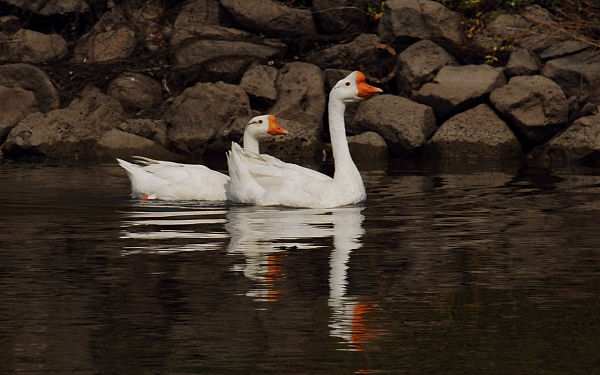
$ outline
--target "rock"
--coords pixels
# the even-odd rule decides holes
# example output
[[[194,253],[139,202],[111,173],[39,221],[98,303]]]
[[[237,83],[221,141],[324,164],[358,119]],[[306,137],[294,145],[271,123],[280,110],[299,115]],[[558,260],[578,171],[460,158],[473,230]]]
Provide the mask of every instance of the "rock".
[[[234,17],[237,22],[249,30],[258,33],[271,37],[288,38],[292,38],[304,36],[313,36],[317,34],[316,27],[314,23],[312,14],[309,10],[305,10],[289,7],[270,0],[220,0],[221,5]]]
[[[369,22],[369,16],[365,8],[365,0],[313,0],[312,5],[313,12],[319,25],[324,32],[328,34],[346,34],[360,32]]]
[[[141,74],[127,72],[120,75],[111,82],[107,90],[108,95],[116,99],[124,105],[140,109],[145,108],[151,108],[161,103],[163,99],[162,88],[161,84],[149,77]]]
[[[29,115],[38,111],[37,101],[33,92],[25,90],[19,87],[11,88],[0,86],[0,103],[2,103],[2,107],[0,119],[0,145],[5,141],[6,137],[12,128],[13,128],[23,119]]]
[[[174,55],[174,68],[179,69],[194,67],[194,69],[204,72],[204,79],[210,81],[222,80],[241,75],[247,66],[254,61],[262,61],[270,59],[279,54],[282,50],[281,46],[276,47],[247,41],[205,40],[193,40],[182,44],[176,51]]]
[[[530,75],[538,74],[539,69],[538,62],[534,55],[528,50],[523,48],[520,48],[513,52],[512,52],[505,68],[505,73],[507,77]]]
[[[361,103],[351,128],[376,132],[384,138],[391,152],[401,155],[406,154],[416,154],[437,128],[433,110],[428,106],[414,102],[402,97],[387,94],[383,94]]]
[[[551,60],[547,62],[542,69],[541,75],[550,79],[555,82],[560,86],[567,96],[576,96],[580,102],[589,101],[596,104],[600,103],[600,56],[592,51],[584,51],[571,56],[567,56]]]
[[[337,44],[331,47],[318,51],[313,52],[308,56],[306,61],[317,65],[323,68],[328,68],[335,67],[342,68],[350,66],[355,66],[360,63],[364,64],[366,60],[373,60],[376,53],[378,41],[378,36],[374,34],[361,34],[350,42],[345,44]]]
[[[349,147],[353,160],[358,164],[368,164],[389,159],[388,158],[388,148],[384,138],[377,133],[370,131],[368,131],[358,135],[347,137]]]
[[[215,83],[199,83],[192,87],[187,89],[173,101],[172,105],[166,112],[163,118],[169,127],[167,135],[172,148],[182,153],[198,156],[203,154],[210,143],[221,138],[239,139],[248,121],[252,116],[248,96],[240,87],[222,82]]]
[[[322,141],[320,132],[316,131],[314,127],[296,121],[278,117],[276,122],[289,132],[287,135],[274,137],[269,140],[261,141],[260,148],[262,153],[263,152],[289,162],[300,159],[305,160],[318,158],[322,153],[324,146]]]
[[[316,66],[311,64],[299,62],[294,62],[286,65],[279,70],[275,85],[278,93],[277,99],[275,105],[268,111],[279,118],[282,118],[300,123],[317,133],[321,131],[322,127],[322,120],[325,113],[326,103],[326,95],[324,91],[324,77],[322,71]]]
[[[442,120],[468,108],[479,104],[485,100],[490,92],[506,83],[506,79],[502,71],[494,68],[488,65],[466,65],[461,67],[447,66],[442,67],[436,76],[433,82],[427,83],[413,96],[413,99],[418,102],[432,107],[438,120]]]
[[[596,161],[600,160],[600,116],[595,115],[581,118],[577,120],[568,128],[563,132],[557,135],[545,144],[533,150],[531,156],[534,160],[554,164],[560,164],[573,161]]]
[[[530,144],[537,145],[544,143],[565,126],[569,112],[568,101],[559,86],[547,78],[538,75],[536,76],[512,77],[508,84],[493,91],[490,96],[490,100],[497,111],[511,120]]]
[[[269,105],[273,105],[277,97],[277,90],[275,86],[275,82],[277,75],[277,69],[273,67],[259,64],[254,62],[246,71],[242,77],[239,85],[249,96]]]
[[[174,32],[170,42],[171,47],[176,47],[187,38],[212,39],[230,40],[244,38],[251,38],[252,34],[232,27],[223,27],[220,21],[223,12],[218,0],[194,0],[186,3],[182,6],[173,26]]]
[[[138,155],[161,160],[180,160],[182,157],[169,151],[161,145],[149,139],[117,129],[113,129],[104,133],[94,147],[96,153],[99,157],[124,158],[134,155]]]
[[[129,26],[127,19],[117,7],[111,11],[105,13],[91,31],[84,35],[75,46],[71,60],[79,63],[83,62],[92,64],[95,63],[103,63],[119,61],[129,58],[133,53],[137,46],[137,41],[135,33]]]
[[[425,148],[428,154],[446,158],[487,158],[510,159],[523,158],[524,154],[518,139],[505,122],[499,118],[493,110],[486,104],[481,104],[476,107],[456,115],[443,123],[427,144]]]
[[[112,98],[101,93],[98,89],[91,87],[86,87],[79,98],[73,100],[67,108],[54,110],[45,114],[39,112],[29,115],[18,124],[9,134],[3,146],[3,153],[10,158],[16,158],[26,155],[39,155],[58,158],[71,157],[93,158],[102,156],[102,152],[95,148],[104,133],[117,127],[124,120],[124,111],[119,102]]]
[[[429,40],[424,40],[413,44],[398,55],[396,80],[399,88],[407,86],[408,92],[419,89],[425,83],[431,81],[442,67],[448,65],[458,65],[456,59],[449,54],[441,47]]]
[[[451,11],[439,3],[428,0],[389,0],[385,2],[384,13],[379,23],[378,34],[384,40],[391,44],[413,43],[415,39],[424,40],[431,40],[441,45],[462,46],[464,41],[460,14]]]
[[[118,129],[128,133],[134,134],[141,137],[146,138],[155,142],[162,146],[167,146],[167,126],[164,120],[155,120],[144,118],[140,118],[138,119],[128,119],[119,125]]]
[[[4,0],[4,2],[17,7],[26,11],[37,13],[44,16],[61,15],[68,13],[82,13],[91,12],[87,2],[79,0]]]
[[[568,40],[553,45],[544,50],[540,55],[540,58],[545,60],[552,59],[576,53],[590,48],[590,45],[588,43],[572,40]]]
[[[38,68],[32,65],[19,63],[20,64],[12,64],[0,65],[0,86],[4,86],[10,88],[19,87],[25,90],[31,91],[35,96],[39,110],[44,113],[52,110],[58,108],[60,103],[59,94],[48,75]]]
[[[473,45],[482,50],[482,53],[493,53],[495,48],[508,44],[516,43],[519,38],[528,31],[532,24],[532,23],[521,16],[516,14],[502,14],[495,19],[473,38]]]
[[[538,54],[550,47],[570,38],[567,34],[557,28],[548,27],[544,24],[554,24],[560,20],[556,18],[547,10],[537,5],[531,5],[521,9],[520,14],[525,20],[532,22],[532,27],[523,34],[522,34],[518,43],[521,47],[526,48],[533,52]]]
[[[67,55],[68,50],[66,41],[60,36],[56,34],[47,35],[27,29],[21,29],[14,34],[9,38],[2,38],[5,40],[0,40],[0,47],[2,53],[0,55],[0,62],[7,62],[40,63],[49,62],[61,59]]]

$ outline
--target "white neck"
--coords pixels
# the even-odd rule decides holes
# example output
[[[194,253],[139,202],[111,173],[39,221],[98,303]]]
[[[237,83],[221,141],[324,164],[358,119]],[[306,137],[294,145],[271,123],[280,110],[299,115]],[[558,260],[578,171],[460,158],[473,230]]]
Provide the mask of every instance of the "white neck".
[[[360,175],[351,157],[349,150],[346,134],[344,115],[346,104],[338,98],[330,96],[328,109],[329,121],[329,127],[335,170],[334,179],[345,179],[357,176],[360,178]]]
[[[254,153],[259,154],[259,142],[257,138],[252,134],[248,131],[244,131],[243,141],[244,149]]]

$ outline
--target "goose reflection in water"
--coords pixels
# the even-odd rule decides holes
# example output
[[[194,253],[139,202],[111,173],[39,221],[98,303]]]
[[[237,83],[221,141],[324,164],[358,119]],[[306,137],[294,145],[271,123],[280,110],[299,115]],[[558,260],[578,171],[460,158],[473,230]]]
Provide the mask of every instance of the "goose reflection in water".
[[[333,248],[329,260],[329,291],[328,305],[331,310],[331,316],[329,326],[331,336],[341,338],[347,346],[345,350],[364,350],[363,344],[367,343],[374,335],[368,328],[366,314],[374,308],[374,303],[361,301],[356,297],[347,295],[347,276],[349,259],[352,251],[362,246],[360,239],[364,232],[362,225],[364,217],[361,213],[363,207],[346,207],[330,209],[286,209],[263,207],[232,207],[227,216],[226,228],[232,237],[227,252],[231,254],[242,253],[245,258],[245,264],[234,265],[233,270],[242,272],[247,277],[255,282],[255,287],[246,295],[258,301],[273,302],[284,298],[285,293],[278,289],[278,282],[285,280],[285,271],[281,262],[286,251],[297,249],[314,249],[325,246],[320,239],[333,237]]]

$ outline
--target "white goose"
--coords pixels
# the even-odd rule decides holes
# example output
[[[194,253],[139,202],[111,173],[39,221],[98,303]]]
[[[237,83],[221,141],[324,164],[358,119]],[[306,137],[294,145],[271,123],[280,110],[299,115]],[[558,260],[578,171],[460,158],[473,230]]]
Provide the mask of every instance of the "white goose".
[[[229,184],[230,178],[226,175],[202,165],[183,164],[165,161],[158,161],[143,157],[134,157],[141,165],[133,164],[117,158],[118,163],[125,169],[131,182],[133,197],[141,199],[184,200],[199,200],[222,201],[229,199]],[[287,134],[287,131],[277,124],[275,116],[271,115],[253,117],[249,122],[244,133],[244,148],[254,154],[259,154],[259,140],[268,138],[275,135]]]
[[[231,177],[231,199],[236,202],[264,205],[280,205],[294,207],[325,208],[337,207],[361,202],[366,199],[366,193],[361,176],[351,157],[346,137],[344,118],[346,104],[357,101],[383,91],[381,89],[368,85],[365,81],[365,77],[361,72],[355,71],[337,83],[330,92],[328,109],[329,125],[335,170],[333,178],[313,170],[293,164],[284,163],[273,157],[246,151],[233,142],[232,149],[227,153],[229,173]]]

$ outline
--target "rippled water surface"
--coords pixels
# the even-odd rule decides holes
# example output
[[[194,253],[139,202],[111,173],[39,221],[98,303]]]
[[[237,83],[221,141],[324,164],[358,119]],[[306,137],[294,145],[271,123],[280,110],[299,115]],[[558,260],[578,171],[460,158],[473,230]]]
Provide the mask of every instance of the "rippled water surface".
[[[449,171],[399,166],[364,173],[369,200],[362,206],[320,210],[253,207],[221,203],[140,201],[129,198],[129,180],[115,163],[91,166],[0,164],[0,374],[371,374],[600,374],[600,171],[592,169],[470,168]]]

